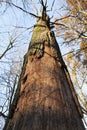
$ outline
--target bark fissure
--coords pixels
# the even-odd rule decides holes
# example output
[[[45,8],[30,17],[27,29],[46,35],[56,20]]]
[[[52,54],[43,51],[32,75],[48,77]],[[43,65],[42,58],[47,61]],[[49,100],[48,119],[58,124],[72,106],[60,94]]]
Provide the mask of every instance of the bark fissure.
[[[10,114],[12,112],[11,118],[7,120],[7,124],[5,125],[4,130],[84,130],[84,127],[81,118],[80,114],[77,108],[78,102],[77,97],[73,96],[74,91],[72,92],[71,86],[71,81],[69,76],[68,75],[68,71],[66,66],[62,58],[62,56],[58,45],[54,34],[50,29],[49,23],[47,23],[46,18],[44,21],[41,17],[34,28],[34,31],[31,40],[28,51],[24,58],[24,62],[22,70],[22,74],[21,74],[18,87],[20,88],[16,91],[17,97],[15,98],[14,96],[14,101],[16,102],[12,104],[15,106],[13,110],[14,111],[10,110]],[[77,105],[76,104],[77,101]]]

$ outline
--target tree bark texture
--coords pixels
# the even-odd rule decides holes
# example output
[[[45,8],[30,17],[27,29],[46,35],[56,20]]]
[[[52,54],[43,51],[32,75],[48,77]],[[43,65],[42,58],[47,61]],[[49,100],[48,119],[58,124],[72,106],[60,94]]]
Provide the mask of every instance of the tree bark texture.
[[[16,103],[13,114],[8,120],[8,122],[5,127],[4,130],[85,130],[81,119],[81,115],[79,111],[79,104],[77,100],[77,104],[74,97],[73,94],[74,93],[70,86],[72,86],[71,85],[66,73],[68,73],[60,52],[58,45],[55,39],[54,33],[50,31],[50,30],[46,25],[45,21],[39,20],[35,27],[27,54],[26,54],[24,63],[18,87],[19,87],[19,90],[17,94],[18,96],[18,100],[17,98]]]

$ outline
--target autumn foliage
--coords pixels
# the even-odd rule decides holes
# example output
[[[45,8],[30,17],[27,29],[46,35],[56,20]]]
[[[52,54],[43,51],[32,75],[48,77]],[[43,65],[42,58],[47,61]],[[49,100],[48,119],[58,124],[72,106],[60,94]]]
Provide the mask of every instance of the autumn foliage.
[[[86,97],[86,93],[84,93],[85,87],[87,83],[87,1],[85,0],[66,0],[66,4],[65,8],[66,12],[64,17],[57,18],[55,21],[57,33],[56,34],[58,37],[61,36],[63,40],[63,44],[70,48],[69,53],[68,52],[65,56],[64,54],[64,58],[66,62],[67,66],[69,66],[69,71],[70,69],[71,76],[73,80],[75,88],[77,92],[78,97],[82,106],[83,112],[83,113],[87,114],[87,106]]]

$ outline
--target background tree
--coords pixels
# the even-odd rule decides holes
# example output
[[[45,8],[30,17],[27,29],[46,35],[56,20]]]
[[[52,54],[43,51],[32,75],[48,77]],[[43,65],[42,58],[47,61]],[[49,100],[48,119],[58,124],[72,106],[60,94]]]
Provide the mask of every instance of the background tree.
[[[79,99],[82,106],[82,108],[85,114],[87,115],[87,97],[85,91],[85,90],[87,83],[87,16],[86,18],[87,14],[86,10],[87,8],[87,2],[85,0],[81,1],[77,0],[74,1],[70,0],[65,1],[67,2],[66,6],[64,7],[66,11],[65,15],[64,16],[59,18],[55,20],[56,24],[57,35],[58,37],[62,36],[64,45],[65,45],[70,48],[70,52],[64,55],[65,60],[67,65],[69,68],[70,73]]]

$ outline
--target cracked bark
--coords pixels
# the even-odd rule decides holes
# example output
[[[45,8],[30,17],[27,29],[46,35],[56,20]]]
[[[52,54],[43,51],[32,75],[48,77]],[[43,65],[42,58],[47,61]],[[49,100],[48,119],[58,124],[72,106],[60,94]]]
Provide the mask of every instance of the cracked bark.
[[[85,130],[81,119],[82,117],[80,107],[77,99],[74,94],[73,96],[74,91],[71,88],[71,81],[69,76],[68,79],[66,73],[67,73],[65,64],[63,60],[57,43],[53,34],[54,34],[46,24],[46,22],[41,19],[40,19],[35,27],[27,54],[26,53],[24,65],[23,67],[21,76],[19,82],[20,82],[18,86],[20,88],[18,93],[18,97],[16,100],[16,104],[13,112],[11,118],[8,118],[8,123],[5,125],[4,130]],[[15,101],[15,96],[14,99]]]

